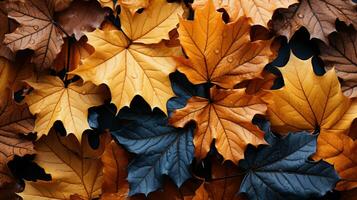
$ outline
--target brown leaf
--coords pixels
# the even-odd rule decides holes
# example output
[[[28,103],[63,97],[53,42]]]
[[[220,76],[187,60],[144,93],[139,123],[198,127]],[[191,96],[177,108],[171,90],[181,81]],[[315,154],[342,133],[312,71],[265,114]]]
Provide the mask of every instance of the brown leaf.
[[[289,7],[289,9],[283,9],[279,10],[277,14],[273,18],[273,28],[278,34],[283,35],[290,39],[295,32],[302,26],[306,27],[310,34],[312,38],[316,38],[320,39],[326,43],[328,43],[328,35],[336,30],[335,27],[335,22],[337,18],[349,24],[357,25],[357,18],[356,5],[349,0],[342,1],[330,0],[302,0],[300,4],[296,4]]]
[[[3,109],[0,109],[0,141],[1,145],[0,152],[0,186],[6,183],[12,182],[13,178],[10,172],[7,167],[7,162],[13,159],[14,155],[23,156],[27,154],[31,154],[35,153],[33,147],[33,143],[29,140],[24,138],[21,134],[27,134],[33,132],[34,124],[34,117],[30,113],[28,109],[27,105],[20,105],[16,104],[12,97],[10,92],[8,92],[8,99]]]
[[[170,123],[177,127],[183,127],[193,119],[197,124],[194,135],[195,154],[196,158],[201,159],[205,158],[210,149],[211,142],[215,139],[215,145],[219,153],[222,154],[225,160],[232,160],[235,164],[244,157],[244,152],[247,144],[249,143],[254,145],[265,144],[264,133],[256,126],[251,122],[255,114],[265,114],[266,109],[266,105],[260,100],[258,96],[249,95],[245,93],[245,89],[225,90],[214,87],[210,91],[210,100],[195,96],[188,100],[186,107],[175,111],[170,118]]]
[[[14,59],[14,55],[10,49],[5,45],[3,43],[4,38],[6,33],[8,33],[11,25],[8,19],[6,11],[4,8],[5,2],[0,2],[0,28],[1,26],[0,33],[0,57],[2,57],[12,60]]]
[[[89,32],[94,31],[97,27],[98,29],[103,21],[104,21],[106,13],[101,7],[98,2],[92,1],[76,0],[71,4],[70,8],[65,10],[62,12],[58,13],[58,22],[63,29],[64,29],[66,33],[70,35],[74,34],[75,37],[78,41],[83,35],[84,37],[84,32]]]
[[[209,195],[204,186],[204,184],[202,184],[196,191],[196,193],[192,200],[212,200],[209,196]]]
[[[54,1],[54,10],[57,12],[61,11],[69,7],[71,3],[74,0],[51,0]]]
[[[329,37],[329,46],[323,43],[319,43],[321,53],[321,57],[328,69],[334,68],[338,77],[342,79],[341,85],[344,95],[351,97],[357,97],[357,32],[351,27],[343,31],[332,33]]]
[[[349,190],[341,192],[340,200],[355,200],[357,195],[357,188],[355,189]]]
[[[94,49],[91,45],[87,44],[87,40],[83,36],[79,41],[71,42],[71,43],[69,48],[69,43],[68,39],[65,39],[65,41],[61,51],[57,56],[53,64],[53,69],[54,69],[58,72],[62,70],[68,66],[68,71],[71,71],[75,69],[82,63],[81,60],[86,58],[92,54],[93,52],[94,54]],[[70,52],[67,51],[70,50]]]
[[[246,88],[246,93],[251,95],[255,94],[260,95],[265,92],[263,91],[266,90],[270,90],[273,85],[276,78],[276,75],[273,74],[266,71],[263,71],[262,76],[264,78],[256,78],[251,80],[247,80],[242,82],[236,86],[234,87],[237,88]]]
[[[102,193],[107,197],[102,197],[102,199],[113,199],[112,196],[125,198],[128,196],[129,188],[128,181],[126,180],[127,174],[128,156],[126,151],[120,146],[116,142],[112,141],[111,143],[107,145],[103,155],[101,159],[103,164],[103,178]]]
[[[14,32],[5,35],[4,43],[14,52],[28,48],[34,50],[34,54],[32,60],[32,62],[36,64],[38,70],[42,70],[48,68],[50,68],[56,56],[60,51],[63,43],[61,30],[56,25],[53,18],[54,8],[54,1],[50,0],[28,0],[24,1],[18,0],[13,0],[6,4],[9,17],[16,20],[20,25]]]

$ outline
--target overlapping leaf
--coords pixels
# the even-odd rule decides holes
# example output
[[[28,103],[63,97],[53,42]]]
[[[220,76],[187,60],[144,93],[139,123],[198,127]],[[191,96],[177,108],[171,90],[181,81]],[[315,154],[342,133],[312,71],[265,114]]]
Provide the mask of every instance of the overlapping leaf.
[[[36,114],[35,130],[39,137],[46,135],[57,120],[61,121],[68,133],[73,133],[80,140],[84,130],[89,129],[89,126],[87,121],[88,109],[91,107],[103,104],[106,97],[106,89],[103,87],[97,87],[89,82],[82,85],[80,81],[69,84],[67,88],[62,81],[58,77],[48,76],[42,76],[38,82],[28,81],[26,82],[34,89],[30,94],[26,96],[25,100],[27,103],[32,114]]]
[[[205,158],[210,149],[211,142],[215,139],[215,145],[219,153],[222,154],[225,160],[231,160],[236,163],[242,158],[247,144],[250,143],[255,145],[264,144],[264,134],[258,127],[252,124],[253,117],[257,114],[264,114],[266,110],[266,105],[260,100],[258,96],[249,95],[245,93],[245,89],[226,90],[218,89],[215,87],[210,89],[210,99],[195,96],[188,100],[186,107],[175,111],[170,118],[170,123],[177,127],[182,127],[193,119],[197,125],[194,136],[195,153],[195,157],[199,159]]]
[[[346,30],[331,34],[329,38],[330,43],[327,45],[323,43],[319,43],[321,53],[321,57],[329,69],[333,67],[336,71],[337,76],[343,80],[342,85],[342,90],[345,95],[349,97],[357,97],[357,61],[357,35],[356,31],[352,28],[346,28]]]
[[[178,17],[183,11],[179,4],[173,3],[168,3],[163,0],[154,0],[150,7],[146,9],[140,14],[132,16],[129,10],[122,9],[120,15],[122,31],[110,29],[98,30],[87,34],[90,44],[95,47],[96,52],[83,61],[83,65],[71,73],[81,76],[86,81],[91,81],[98,85],[103,83],[109,86],[112,96],[112,102],[117,106],[118,110],[124,106],[128,106],[130,102],[135,95],[140,95],[153,107],[157,107],[166,112],[166,103],[169,98],[173,96],[168,75],[175,70],[175,62],[171,56],[180,55],[180,48],[169,48],[159,41],[165,39],[169,39],[169,31],[176,27],[178,21]]]
[[[233,21],[237,19],[242,16],[250,17],[254,24],[260,24],[258,25],[268,26],[268,23],[272,16],[275,10],[279,8],[286,8],[290,5],[299,2],[296,0],[253,0],[255,1],[247,0],[213,0],[216,9],[224,8],[227,11]],[[204,6],[207,2],[207,0],[196,0],[193,4],[193,7]]]
[[[81,144],[78,141],[73,135],[65,137],[60,136],[58,132],[52,130],[48,135],[36,142],[36,147],[37,155],[35,160],[41,167],[45,168],[46,172],[51,174],[52,180],[49,182],[44,181],[30,182],[26,182],[25,191],[19,194],[25,199],[71,199],[76,196],[84,199],[90,199],[98,197],[101,193],[101,187],[103,179],[101,162],[98,157],[103,153],[104,146],[99,147],[98,150],[92,150],[88,143],[87,137],[83,137]],[[67,147],[72,146],[76,147],[76,152]]]
[[[5,35],[4,43],[14,52],[28,48],[34,50],[34,55],[32,60],[37,66],[37,68],[41,70],[46,68],[50,68],[52,63],[56,56],[60,51],[63,43],[62,34],[64,34],[54,21],[53,15],[54,11],[55,1],[49,0],[40,1],[38,0],[28,0],[24,1],[18,0],[10,1],[6,4],[9,17],[16,20],[20,25],[14,32]]]
[[[318,128],[322,133],[333,132],[342,133],[347,132],[354,118],[357,117],[357,101],[346,98],[342,93],[335,71],[331,70],[322,76],[315,75],[311,63],[311,59],[305,60],[300,60],[291,53],[289,61],[286,66],[280,69],[284,79],[285,86],[277,90],[272,90],[263,98],[268,104],[268,109],[267,113],[272,125],[273,129],[282,134],[292,131],[307,130],[312,131]]]
[[[313,197],[321,197],[328,191],[332,189],[339,180],[339,177],[335,171],[333,166],[323,161],[314,162],[308,161],[308,157],[316,151],[317,136],[304,132],[297,132],[299,133],[289,134],[283,138],[271,137],[272,146],[262,146],[255,148],[249,145],[245,153],[245,159],[239,163],[240,167],[247,172],[241,184],[240,192],[247,193],[249,199],[307,199]],[[273,134],[267,131],[266,134]]]
[[[233,88],[234,85],[242,81],[260,76],[264,67],[272,58],[273,54],[270,48],[271,41],[259,41],[251,42],[249,34],[251,24],[247,18],[241,18],[234,22],[227,24],[223,22],[221,14],[216,11],[212,1],[209,1],[203,8],[199,7],[195,11],[194,21],[181,19],[179,28],[178,29],[180,42],[189,59],[179,57],[178,70],[186,75],[192,83],[197,84],[211,82],[226,88]]]
[[[191,127],[183,128],[175,128],[168,125],[167,119],[163,113],[159,112],[143,112],[142,108],[132,105],[133,109],[122,110],[117,118],[117,121],[111,129],[112,135],[127,149],[131,152],[138,154],[128,167],[128,179],[130,186],[130,195],[138,193],[144,193],[145,195],[162,187],[162,179],[163,175],[169,175],[179,188],[190,176],[189,167],[193,158],[194,148],[192,141],[192,133],[193,131]]]
[[[328,43],[328,35],[336,30],[335,27],[335,22],[337,18],[349,24],[357,25],[357,21],[356,4],[349,0],[344,1],[324,0],[302,0],[300,4],[298,4],[291,6],[287,9],[280,10],[277,16],[273,20],[273,29],[278,33],[285,36],[290,39],[295,32],[302,26],[306,27],[309,32],[311,37],[320,39],[326,43]]]

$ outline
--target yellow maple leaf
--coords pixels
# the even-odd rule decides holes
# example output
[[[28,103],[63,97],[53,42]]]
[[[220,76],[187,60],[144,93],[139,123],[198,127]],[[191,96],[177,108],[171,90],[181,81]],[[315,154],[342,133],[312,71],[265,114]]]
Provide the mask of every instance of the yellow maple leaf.
[[[268,27],[268,23],[272,16],[275,10],[279,8],[287,8],[288,6],[299,2],[296,0],[213,0],[216,9],[222,8],[226,10],[230,17],[233,22],[241,16],[251,17],[253,24],[258,24],[263,26]],[[195,0],[192,6],[194,8],[202,6],[208,3],[206,2],[212,0]]]
[[[209,1],[204,7],[196,9],[194,20],[189,20],[181,19],[179,28],[178,29],[180,42],[184,49],[189,59],[179,57],[178,70],[185,74],[192,83],[197,84],[204,83],[208,81],[226,88],[233,88],[234,85],[244,80],[260,77],[264,66],[273,58],[273,53],[270,48],[271,41],[260,41],[250,42],[250,30],[251,24],[248,18],[241,18],[233,23],[225,24],[222,19],[222,14],[216,11],[212,2]]]
[[[308,130],[312,131],[319,127],[321,133],[333,132],[342,133],[346,132],[349,128],[354,118],[357,117],[357,101],[350,99],[343,95],[336,74],[334,70],[327,71],[323,76],[318,76],[314,73],[310,59],[306,60],[300,60],[291,53],[290,59],[286,66],[280,69],[284,79],[285,86],[281,89],[269,91],[263,98],[268,104],[268,109],[267,113],[271,122],[273,129],[281,133],[286,133],[290,131]]]
[[[35,147],[37,154],[35,160],[35,162],[45,169],[46,173],[51,174],[52,180],[48,182],[46,181],[26,182],[25,190],[22,193],[18,194],[27,200],[32,200],[59,199],[68,200],[75,196],[85,200],[90,200],[97,197],[101,194],[101,186],[103,181],[102,166],[99,156],[103,153],[105,145],[108,143],[108,138],[105,134],[101,138],[101,142],[100,147],[96,150],[92,150],[89,145],[87,136],[83,137],[81,144],[80,144],[73,134],[63,138],[58,132],[52,130],[49,134],[36,142]]]
[[[60,78],[52,76],[44,76],[39,78],[39,82],[27,81],[27,82],[34,90],[29,95],[25,97],[25,101],[26,101],[32,114],[36,115],[35,127],[34,129],[37,133],[39,139],[42,135],[46,135],[57,120],[61,120],[68,134],[73,132],[80,141],[83,131],[90,128],[87,120],[88,110],[91,107],[103,104],[106,97],[106,91],[104,87],[97,87],[91,83],[86,83],[82,85],[80,80],[70,84],[66,87]]]
[[[178,22],[178,15],[184,11],[179,4],[172,3],[168,3],[164,0],[155,0],[143,13],[132,16],[128,10],[124,9],[120,13],[122,31],[116,30],[97,30],[86,34],[88,38],[88,43],[95,47],[95,53],[83,61],[83,64],[70,73],[79,75],[86,81],[90,81],[98,85],[104,83],[109,87],[112,95],[112,102],[117,106],[118,110],[124,106],[128,106],[135,95],[140,95],[153,107],[158,107],[166,113],[166,101],[173,96],[170,81],[168,75],[175,70],[175,62],[172,57],[180,55],[180,47],[169,48],[159,41],[165,39],[169,39],[169,31],[175,28]]]

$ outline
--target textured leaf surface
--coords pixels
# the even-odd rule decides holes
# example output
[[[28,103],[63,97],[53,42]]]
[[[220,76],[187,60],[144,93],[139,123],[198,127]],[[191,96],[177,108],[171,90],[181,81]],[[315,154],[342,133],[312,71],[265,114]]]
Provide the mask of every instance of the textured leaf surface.
[[[122,32],[118,30],[97,30],[92,33],[88,33],[89,44],[95,47],[96,52],[83,61],[83,65],[71,73],[81,76],[86,81],[91,81],[98,85],[103,83],[109,86],[112,96],[112,102],[117,106],[118,110],[124,106],[128,106],[135,95],[140,95],[153,107],[157,107],[166,112],[166,105],[167,101],[173,94],[168,75],[175,70],[175,63],[172,57],[180,55],[181,50],[177,47],[173,48],[169,48],[162,43],[156,44],[146,44],[149,43],[157,43],[164,39],[169,39],[168,32],[176,26],[178,22],[177,15],[183,12],[179,4],[171,4],[167,3],[162,0],[155,0],[151,6],[139,15],[132,16],[129,11],[123,9],[121,12]],[[130,36],[127,39],[125,35]]]
[[[7,91],[8,98],[3,108],[0,108],[0,160],[0,184],[2,187],[6,183],[12,182],[13,178],[7,166],[8,161],[12,160],[15,155],[22,156],[35,153],[32,141],[28,140],[19,134],[27,134],[33,132],[34,124],[34,117],[30,113],[26,105],[17,105],[11,97],[12,95]]]
[[[308,130],[312,132],[316,128],[320,128],[321,133],[330,132],[337,132],[342,133],[347,131],[353,120],[357,115],[357,101],[349,99],[343,95],[336,75],[334,70],[331,70],[322,76],[315,75],[311,63],[311,59],[305,60],[300,60],[291,53],[289,62],[285,66],[280,69],[284,79],[285,86],[277,90],[271,90],[267,95],[263,97],[268,104],[268,109],[267,113],[272,124],[272,128],[282,134],[286,133],[290,131]]]
[[[248,171],[243,180],[240,188],[240,192],[247,193],[249,199],[307,199],[313,197],[318,197],[322,196],[328,191],[333,189],[339,178],[332,165],[322,161],[317,162],[307,161],[308,157],[316,151],[317,136],[304,132],[297,132],[299,133],[290,134],[282,138],[273,137],[275,141],[273,142],[272,146],[261,146],[256,148],[249,145],[245,153],[245,160],[240,162],[240,167]]]
[[[147,194],[162,187],[162,180],[164,174],[169,176],[175,183],[178,187],[182,185],[184,181],[190,178],[189,166],[193,158],[194,147],[192,141],[192,128],[176,128],[169,126],[166,118],[164,114],[159,112],[142,112],[139,110],[124,110],[119,113],[118,119],[126,121],[111,128],[112,135],[131,152],[138,154],[128,167],[128,179],[130,186],[130,195],[141,193]]]
[[[243,158],[245,149],[247,144],[250,143],[255,145],[264,144],[264,133],[256,126],[251,122],[255,114],[264,114],[266,110],[266,105],[256,96],[246,94],[244,89],[228,90],[222,90],[215,87],[210,90],[211,97],[210,100],[195,96],[190,99],[185,107],[174,112],[170,119],[170,123],[177,127],[182,127],[193,119],[198,124],[194,134],[195,156],[196,158],[201,159],[205,158],[210,149],[211,142],[215,139],[215,145],[219,153],[222,154],[225,160],[231,160],[236,163]]]
[[[328,43],[328,35],[333,32],[336,31],[335,26],[335,22],[337,18],[342,21],[346,22],[348,24],[352,24],[357,25],[357,14],[355,10],[357,5],[352,2],[348,0],[344,1],[324,0],[302,0],[300,4],[291,6],[287,9],[279,11],[278,17],[273,20],[273,29],[278,33],[285,36],[290,39],[295,32],[302,26],[306,27],[309,32],[311,37],[320,39],[326,43]]]
[[[97,87],[90,83],[81,84],[81,81],[74,82],[65,87],[64,83],[58,77],[48,76],[42,76],[38,82],[26,81],[34,89],[30,94],[26,96],[25,100],[27,103],[32,114],[36,114],[35,130],[38,134],[38,138],[47,134],[53,125],[58,120],[62,122],[68,134],[73,132],[80,141],[83,131],[90,128],[87,121],[88,108],[100,105],[104,103],[106,91],[104,87]]]
[[[246,17],[250,17],[253,23],[254,24],[258,24],[267,27],[268,23],[272,16],[275,10],[279,8],[286,8],[290,5],[299,2],[296,0],[213,0],[216,9],[224,8],[228,13],[232,21],[234,21],[240,17],[244,16]],[[202,6],[207,4],[207,0],[199,0],[195,0],[192,6],[194,7]]]
[[[264,67],[272,57],[273,53],[270,49],[270,41],[259,41],[251,42],[249,33],[251,24],[247,18],[242,18],[230,24],[225,24],[222,19],[221,14],[215,10],[214,6],[210,0],[203,8],[196,8],[194,21],[181,19],[179,28],[178,29],[180,42],[184,49],[189,59],[182,57],[178,58],[178,70],[186,75],[190,81],[195,84],[204,83],[210,81],[223,87],[227,88],[231,88],[236,84],[244,80],[259,77]]]
[[[25,199],[39,199],[43,200],[48,199],[64,199],[68,200],[71,196],[76,195],[87,200],[98,197],[101,193],[102,177],[102,165],[100,160],[96,155],[95,157],[89,156],[93,151],[89,145],[87,137],[83,137],[81,144],[80,144],[73,134],[66,137],[62,137],[56,132],[52,130],[49,134],[36,142],[35,147],[37,154],[35,161],[49,173],[51,174],[52,180],[49,182],[42,181],[32,182],[26,182],[25,191],[19,194]],[[74,144],[80,153],[73,151],[67,147],[68,143]],[[102,147],[97,150],[101,151]],[[99,154],[103,152],[95,152]]]
[[[339,175],[343,179],[348,179],[353,181],[344,181],[339,182],[336,188],[339,190],[348,190],[357,187],[357,181],[352,180],[357,179],[357,153],[356,155],[357,147],[357,142],[354,141],[349,137],[343,134],[321,134],[318,139],[317,151],[313,158],[317,160],[322,159],[332,164],[335,168]]]
[[[148,7],[150,1],[148,0],[118,0],[118,4],[122,7],[125,8],[130,11],[131,14],[134,15],[136,11],[140,10],[139,9]]]
[[[53,17],[55,1],[49,0],[45,0],[41,1],[37,0],[28,0],[24,1],[18,0],[7,2],[8,17],[16,20],[20,25],[14,32],[5,35],[4,43],[14,52],[28,48],[35,51],[32,61],[36,64],[37,68],[40,70],[50,67],[57,54],[60,52],[63,42],[61,30],[55,25]]]
[[[343,80],[342,84],[342,90],[345,95],[349,97],[357,97],[357,37],[357,33],[353,28],[349,28],[345,30],[337,33],[332,33],[329,37],[329,46],[323,43],[319,43],[321,53],[321,57],[329,69],[333,67],[336,71],[337,76]]]
[[[84,34],[84,32],[88,32],[93,31],[101,25],[105,18],[105,14],[104,10],[100,9],[99,3],[92,1],[87,2],[82,0],[76,0],[71,4],[70,8],[58,14],[58,22],[61,27],[65,30],[67,34],[72,35],[73,33],[75,37],[78,41]]]

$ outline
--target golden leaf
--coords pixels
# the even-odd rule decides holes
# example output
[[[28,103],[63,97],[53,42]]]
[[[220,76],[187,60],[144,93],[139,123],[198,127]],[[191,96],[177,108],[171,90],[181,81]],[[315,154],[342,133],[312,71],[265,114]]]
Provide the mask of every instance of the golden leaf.
[[[330,132],[335,132],[342,133],[347,132],[354,118],[357,117],[357,101],[349,99],[343,95],[336,74],[334,70],[327,71],[325,75],[321,76],[315,75],[311,63],[311,59],[305,60],[300,60],[291,53],[290,59],[286,66],[280,69],[284,79],[285,86],[281,89],[269,91],[263,98],[268,104],[268,116],[271,122],[273,129],[280,133],[286,133],[290,131],[308,130],[311,131],[320,128],[321,133]]]
[[[175,63],[172,56],[178,56],[181,52],[179,47],[169,48],[162,42],[157,44],[146,44],[159,42],[163,39],[169,39],[169,31],[177,26],[178,20],[178,14],[182,13],[182,9],[179,4],[170,4],[163,0],[155,0],[143,13],[133,16],[125,9],[121,11],[122,28],[124,32],[117,30],[98,30],[87,34],[89,44],[95,47],[95,53],[83,61],[83,64],[71,73],[79,75],[86,81],[90,81],[98,85],[103,83],[109,86],[112,96],[112,101],[117,107],[119,111],[123,106],[128,106],[135,95],[140,95],[153,107],[158,107],[166,113],[166,101],[173,96],[170,81],[168,75],[175,70]],[[125,35],[129,35],[128,39]]]
[[[178,58],[178,70],[185,74],[192,83],[197,84],[208,82],[208,81],[226,88],[233,88],[234,85],[244,80],[260,77],[264,66],[272,59],[273,53],[270,48],[271,41],[259,41],[251,42],[249,33],[251,24],[247,18],[241,18],[233,23],[225,24],[222,19],[221,14],[215,10],[214,5],[210,1],[202,8],[197,8],[195,12],[195,17],[193,21],[181,19],[179,28],[178,29],[180,42],[184,49],[189,59],[188,60],[182,57]]]
[[[81,81],[74,82],[65,87],[64,83],[58,77],[50,76],[44,76],[39,78],[39,82],[29,81],[26,82],[35,89],[30,94],[25,97],[25,101],[26,101],[32,114],[36,114],[35,130],[38,134],[38,138],[47,134],[55,122],[60,119],[68,133],[74,133],[80,141],[83,131],[90,128],[88,122],[87,122],[88,108],[100,105],[104,103],[106,91],[104,87],[97,87],[90,83],[81,84]]]
[[[178,127],[182,127],[187,123],[192,120],[196,121],[197,127],[194,134],[195,156],[196,158],[201,159],[205,158],[210,149],[211,142],[215,139],[215,144],[218,151],[224,158],[226,160],[231,160],[236,163],[244,157],[244,152],[247,144],[257,145],[266,143],[264,139],[264,133],[256,126],[252,124],[252,118],[257,114],[264,114],[266,110],[266,105],[256,96],[249,95],[245,93],[245,89],[227,90],[221,90],[214,87],[210,90],[211,96],[210,100],[199,97],[193,97],[188,100],[186,107],[175,111],[171,117],[170,123]]]

